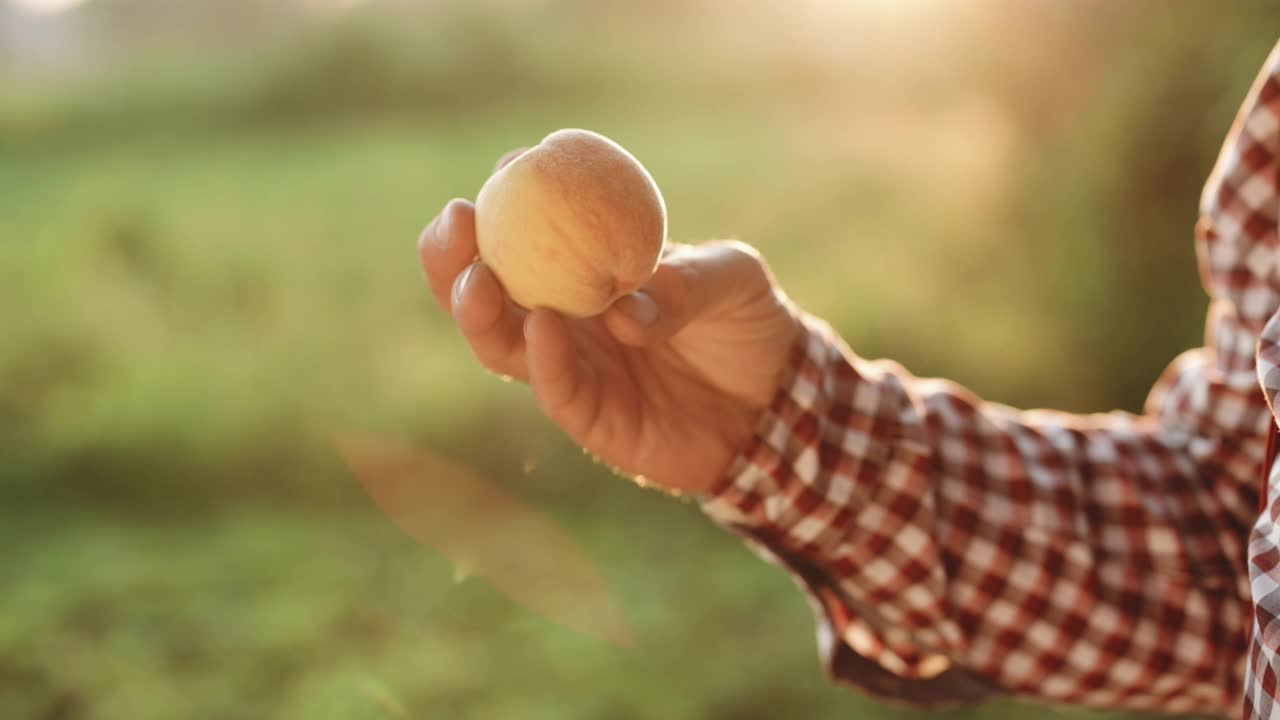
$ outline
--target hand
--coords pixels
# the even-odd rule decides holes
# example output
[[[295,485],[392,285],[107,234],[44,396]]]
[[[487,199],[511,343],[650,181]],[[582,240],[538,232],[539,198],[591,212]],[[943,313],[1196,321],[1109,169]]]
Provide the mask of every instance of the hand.
[[[419,255],[435,300],[453,317],[477,359],[491,371],[529,383],[543,412],[575,441],[605,463],[675,492],[701,493],[711,488],[749,437],[756,417],[771,401],[790,350],[800,331],[796,315],[755,249],[737,242],[669,246],[646,287],[621,299],[598,318],[569,319],[543,307],[528,311],[510,301],[493,272],[477,260],[473,204],[453,199],[428,226],[419,240]],[[508,153],[499,166],[516,156]]]

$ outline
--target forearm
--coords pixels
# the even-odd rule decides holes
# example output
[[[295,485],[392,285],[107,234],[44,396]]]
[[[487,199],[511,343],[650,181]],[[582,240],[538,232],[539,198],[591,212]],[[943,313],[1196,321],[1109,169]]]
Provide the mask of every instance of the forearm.
[[[809,319],[805,338],[777,397],[705,508],[717,520],[757,540],[797,572],[820,602],[837,641],[830,658],[851,651],[899,678],[927,678],[949,667],[966,669],[1002,689],[1070,702],[1170,710],[1219,710],[1237,700],[1248,596],[1239,548],[1224,537],[1243,537],[1250,519],[1236,498],[1224,497],[1213,468],[1199,462],[1207,444],[1217,444],[1207,457],[1257,454],[1253,446],[1224,448],[1222,438],[1161,424],[1156,416],[1027,413],[980,401],[952,383],[916,380],[896,365],[857,359],[823,324]]]

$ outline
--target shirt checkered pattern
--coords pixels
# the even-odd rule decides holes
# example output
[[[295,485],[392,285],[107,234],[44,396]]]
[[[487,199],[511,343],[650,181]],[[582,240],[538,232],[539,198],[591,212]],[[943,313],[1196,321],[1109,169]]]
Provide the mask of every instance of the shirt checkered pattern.
[[[1021,411],[981,400],[951,382],[916,378],[894,363],[860,359],[822,322],[808,316],[775,400],[702,508],[716,521],[743,535],[759,552],[789,569],[810,597],[818,616],[820,652],[832,676],[881,696],[921,706],[963,702],[1005,692],[1097,707],[1235,714],[1249,718],[1280,718],[1280,471],[1276,471],[1259,517],[1259,489],[1265,442],[1280,395],[1280,248],[1277,231],[1280,136],[1280,50],[1277,45],[1243,105],[1203,193],[1195,240],[1205,287],[1211,296],[1205,346],[1177,357],[1155,384],[1142,415]]]

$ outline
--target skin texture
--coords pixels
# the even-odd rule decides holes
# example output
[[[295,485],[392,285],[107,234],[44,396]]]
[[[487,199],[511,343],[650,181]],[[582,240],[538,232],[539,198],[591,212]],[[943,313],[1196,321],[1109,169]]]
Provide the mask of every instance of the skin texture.
[[[450,313],[477,360],[490,371],[529,383],[542,411],[582,447],[615,469],[673,492],[703,493],[712,487],[750,436],[755,419],[772,399],[790,351],[800,332],[796,314],[755,249],[737,242],[716,242],[696,246],[668,244],[653,275],[640,290],[624,295],[597,317],[577,320],[543,307],[528,312],[513,302],[492,270],[477,259],[475,209],[467,200],[455,199],[425,228],[417,246],[429,287],[441,308]],[[518,153],[509,153],[499,167]]]
[[[498,276],[512,299],[526,308],[544,306],[575,317],[592,317],[604,311],[619,297],[637,289],[652,275],[666,236],[666,211],[659,189],[644,167],[628,152],[609,139],[587,130],[558,130],[493,174],[481,189],[476,201],[476,236],[479,255]]]

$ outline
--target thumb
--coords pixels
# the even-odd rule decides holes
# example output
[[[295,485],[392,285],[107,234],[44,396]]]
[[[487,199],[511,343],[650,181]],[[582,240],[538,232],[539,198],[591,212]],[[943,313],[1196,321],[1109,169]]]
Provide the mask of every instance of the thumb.
[[[721,310],[730,309],[748,299],[772,290],[772,278],[758,251],[742,242],[720,241],[696,246],[674,244],[664,256],[650,279],[641,289],[617,300],[605,314],[605,323],[615,337],[626,345],[643,346],[670,338],[696,319]]]

